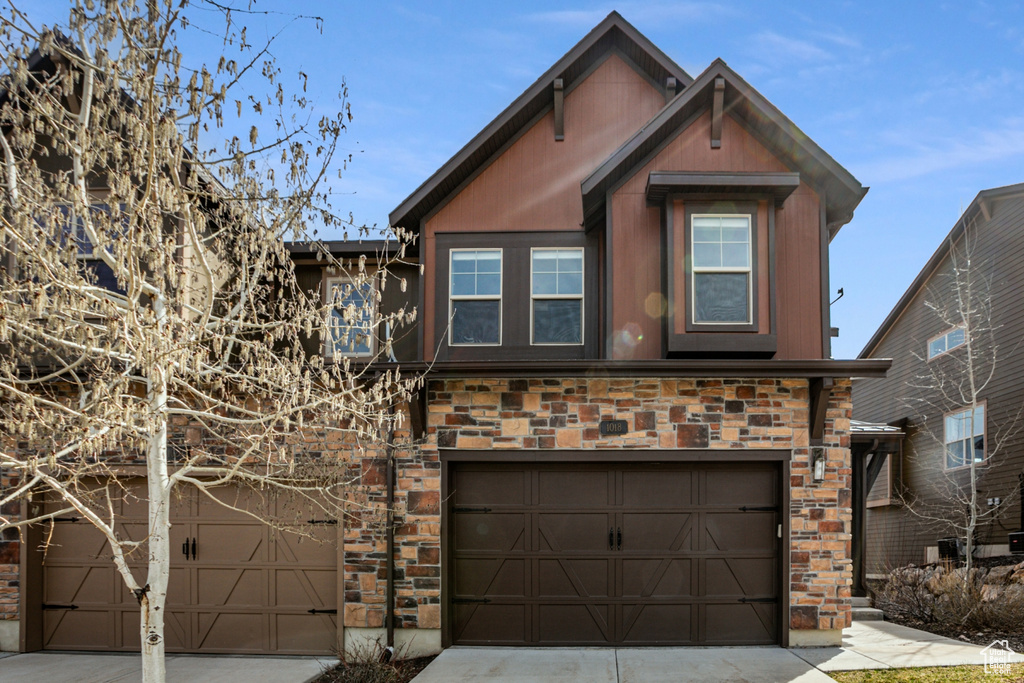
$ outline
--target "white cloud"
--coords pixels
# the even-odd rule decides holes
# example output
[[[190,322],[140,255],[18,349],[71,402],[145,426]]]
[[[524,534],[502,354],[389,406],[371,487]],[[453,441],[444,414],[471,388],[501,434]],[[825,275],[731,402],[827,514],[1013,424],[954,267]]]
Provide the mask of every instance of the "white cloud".
[[[1000,127],[984,130],[967,130],[953,136],[914,143],[906,137],[904,132],[891,131],[885,136],[894,142],[898,141],[910,148],[905,152],[854,166],[856,175],[868,184],[899,181],[927,175],[939,171],[974,166],[1024,155],[1024,118],[1005,119]]]

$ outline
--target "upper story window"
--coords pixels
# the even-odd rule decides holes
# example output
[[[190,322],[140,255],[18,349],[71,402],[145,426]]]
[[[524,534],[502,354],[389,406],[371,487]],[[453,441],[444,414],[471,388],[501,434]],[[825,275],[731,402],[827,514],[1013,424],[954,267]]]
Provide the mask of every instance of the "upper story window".
[[[749,215],[704,215],[694,214],[691,222],[692,266],[692,322],[696,325],[746,325],[752,323],[751,219]]]
[[[375,278],[366,279],[360,282],[348,277],[328,277],[326,281],[328,300],[331,304],[329,324],[330,337],[325,352],[325,356],[338,357],[371,357],[376,351],[376,340],[374,332],[376,316],[376,303]]]
[[[955,327],[928,341],[928,358],[929,360],[961,346],[966,343],[966,336],[965,329],[961,327]]]
[[[533,248],[531,255],[531,345],[579,345],[583,343],[583,310],[584,253],[582,249]]]
[[[979,405],[973,411],[969,408],[957,411],[946,415],[944,421],[944,439],[946,459],[946,468],[950,469],[969,465],[972,461],[979,464],[985,460],[985,405]]]
[[[500,345],[502,337],[502,249],[454,249],[450,251],[449,344],[453,346],[462,345]]]

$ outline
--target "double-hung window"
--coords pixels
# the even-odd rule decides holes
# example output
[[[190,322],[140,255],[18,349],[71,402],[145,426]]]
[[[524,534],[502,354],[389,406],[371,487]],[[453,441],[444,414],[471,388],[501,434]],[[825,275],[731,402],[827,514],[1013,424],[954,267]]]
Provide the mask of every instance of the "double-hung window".
[[[946,460],[946,468],[950,469],[969,465],[972,461],[979,464],[985,460],[985,405],[979,405],[973,410],[969,408],[957,411],[946,415],[944,421],[944,437]]]
[[[583,249],[534,248],[531,253],[531,345],[578,345],[583,343],[583,286],[584,268]]]
[[[453,346],[466,345],[500,345],[502,337],[501,319],[502,315],[502,249],[452,249],[450,253],[449,344]]]
[[[376,298],[373,278],[357,281],[350,278],[338,277],[327,279],[327,287],[328,299],[331,305],[329,316],[329,338],[326,351],[328,355],[335,357],[370,357],[376,352],[374,331],[376,316]]]
[[[929,360],[952,350],[966,343],[966,335],[964,327],[955,327],[932,339],[928,342],[928,358]]]
[[[744,214],[726,214],[718,215],[694,214],[691,227],[692,263],[691,297],[692,323],[702,325],[743,325],[752,323],[752,282],[751,217]]]

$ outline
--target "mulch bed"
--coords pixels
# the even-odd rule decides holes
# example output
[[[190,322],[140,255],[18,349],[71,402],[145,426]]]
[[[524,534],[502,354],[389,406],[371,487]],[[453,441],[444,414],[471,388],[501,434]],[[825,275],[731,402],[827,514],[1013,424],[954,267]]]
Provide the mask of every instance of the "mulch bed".
[[[392,662],[382,663],[375,661],[365,661],[343,662],[334,668],[324,673],[315,683],[408,683],[426,667],[437,655],[431,655],[417,658],[397,660]]]

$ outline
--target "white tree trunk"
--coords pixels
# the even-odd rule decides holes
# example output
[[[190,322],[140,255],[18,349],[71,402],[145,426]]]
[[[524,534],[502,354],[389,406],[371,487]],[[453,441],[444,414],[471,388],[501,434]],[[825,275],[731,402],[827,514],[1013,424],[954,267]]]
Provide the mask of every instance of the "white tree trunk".
[[[149,381],[147,398],[152,412],[153,432],[149,439],[147,457],[148,511],[148,585],[140,600],[141,617],[140,625],[143,683],[164,683],[166,675],[165,664],[165,640],[164,617],[170,566],[170,485],[167,456],[167,422],[168,379],[165,368],[156,363]],[[163,327],[166,312],[159,296],[154,302],[159,326]]]

